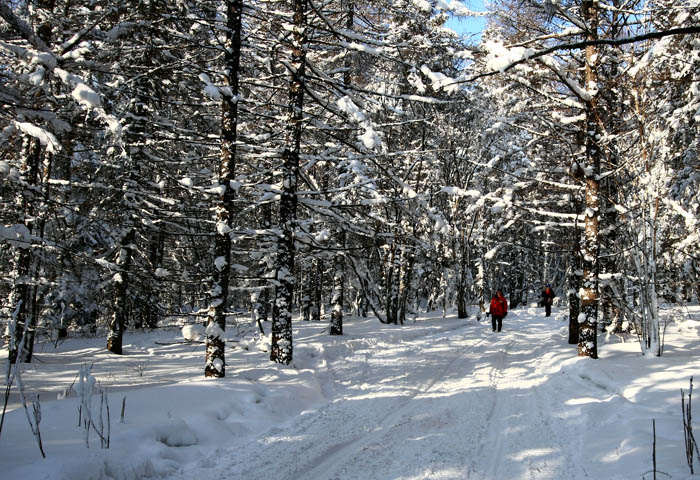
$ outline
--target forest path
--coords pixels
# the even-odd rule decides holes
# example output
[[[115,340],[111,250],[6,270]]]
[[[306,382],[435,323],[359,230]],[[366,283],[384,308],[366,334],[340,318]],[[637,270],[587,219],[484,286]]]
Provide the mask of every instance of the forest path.
[[[281,478],[299,480],[367,479],[367,472],[372,471],[371,479],[572,479],[587,478],[585,469],[576,462],[580,445],[572,444],[570,428],[583,419],[567,418],[565,403],[571,397],[560,391],[561,379],[551,385],[541,369],[546,366],[548,349],[561,346],[560,322],[524,311],[510,313],[505,320],[503,333],[492,333],[489,322],[468,322],[456,329],[439,331],[417,338],[380,343],[345,339],[347,350],[344,358],[328,359],[324,389],[330,401],[317,410],[303,413],[289,422],[269,430],[240,448],[218,451],[206,470],[198,470],[197,478],[230,478],[253,479]]]

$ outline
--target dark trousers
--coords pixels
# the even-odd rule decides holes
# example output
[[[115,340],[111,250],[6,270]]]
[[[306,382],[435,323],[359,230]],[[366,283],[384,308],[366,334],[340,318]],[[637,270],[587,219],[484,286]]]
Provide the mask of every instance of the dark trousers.
[[[551,304],[545,302],[545,308],[546,316],[550,316],[551,314]]]
[[[503,316],[499,316],[491,314],[492,319],[492,323],[493,331],[497,331],[500,332],[502,328],[502,324]]]

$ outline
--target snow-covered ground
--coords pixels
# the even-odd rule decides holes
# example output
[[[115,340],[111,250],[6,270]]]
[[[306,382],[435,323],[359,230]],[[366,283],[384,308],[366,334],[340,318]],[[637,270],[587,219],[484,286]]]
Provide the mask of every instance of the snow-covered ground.
[[[491,332],[490,323],[424,316],[401,327],[382,325],[375,319],[346,319],[343,337],[328,337],[326,324],[296,322],[294,367],[279,366],[268,362],[265,340],[246,339],[229,343],[226,380],[203,379],[204,345],[179,343],[183,336],[177,329],[126,335],[124,357],[104,352],[104,339],[69,339],[56,348],[50,343],[38,346],[34,361],[22,374],[30,400],[41,394],[41,432],[47,459],[42,459],[22,408],[18,408],[14,394],[0,438],[0,479],[138,479],[142,478],[197,479],[520,479],[652,479],[652,419],[656,420],[658,478],[692,478],[685,459],[680,396],[693,374],[700,379],[700,308],[679,311],[666,331],[665,354],[660,358],[642,358],[636,338],[600,340],[599,361],[576,357],[576,347],[568,345],[564,315],[545,318],[541,309],[525,308],[509,313],[500,334]],[[99,438],[91,431],[86,449],[83,427],[78,427],[78,400],[74,383],[80,365],[92,364],[92,374],[108,392],[111,420],[110,449],[101,449]],[[124,424],[119,419],[123,397],[126,401]],[[93,405],[93,418],[100,408],[97,398]]]

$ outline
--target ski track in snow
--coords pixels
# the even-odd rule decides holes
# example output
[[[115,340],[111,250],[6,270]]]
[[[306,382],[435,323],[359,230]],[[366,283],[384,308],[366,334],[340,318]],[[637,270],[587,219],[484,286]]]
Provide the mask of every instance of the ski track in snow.
[[[279,478],[302,480],[367,479],[367,472],[371,470],[373,479],[582,479],[589,478],[582,464],[576,462],[580,449],[575,436],[562,437],[562,428],[552,428],[552,422],[563,421],[579,423],[584,419],[569,419],[570,413],[564,410],[565,397],[556,388],[560,383],[549,386],[539,369],[544,361],[542,354],[552,347],[552,324],[515,312],[506,317],[503,333],[492,333],[489,323],[469,323],[456,330],[444,331],[390,345],[348,341],[347,357],[327,362],[327,373],[333,387],[325,389],[330,401],[316,411],[306,412],[244,444],[220,449],[207,458],[187,466],[172,478],[225,479],[256,479]]]

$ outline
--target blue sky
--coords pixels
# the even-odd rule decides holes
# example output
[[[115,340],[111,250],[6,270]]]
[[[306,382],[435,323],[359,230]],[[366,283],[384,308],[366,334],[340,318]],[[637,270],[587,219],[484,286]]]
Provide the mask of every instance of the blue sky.
[[[483,17],[453,17],[448,20],[447,25],[458,33],[463,35],[478,34],[486,27],[486,19]],[[462,3],[470,9],[474,11],[485,11],[486,9],[482,0],[463,0]]]

